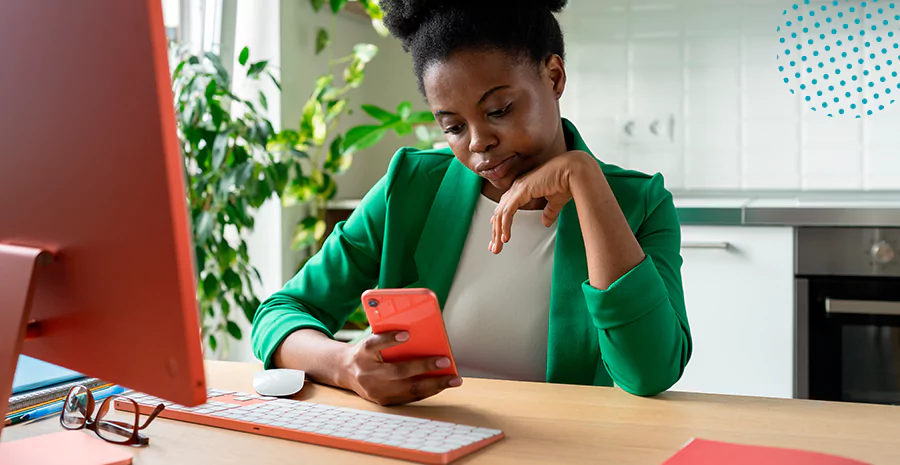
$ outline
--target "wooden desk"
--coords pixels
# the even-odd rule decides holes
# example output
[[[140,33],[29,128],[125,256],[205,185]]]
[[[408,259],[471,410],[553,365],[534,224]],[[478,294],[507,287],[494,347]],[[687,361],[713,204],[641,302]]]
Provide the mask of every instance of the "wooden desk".
[[[506,433],[507,438],[457,463],[470,464],[544,464],[548,463],[659,464],[672,455],[691,437],[804,449],[836,454],[877,464],[900,464],[900,407],[670,393],[653,398],[638,398],[616,389],[467,379],[461,388],[450,390],[413,406],[383,409],[348,393],[309,383],[300,394],[299,399],[368,410],[386,410],[396,413],[500,429]],[[151,439],[150,447],[135,450],[135,464],[280,464],[293,463],[328,464],[357,463],[375,464],[402,463],[387,459],[288,441],[158,419],[145,432]],[[222,362],[207,362],[209,387],[252,392],[251,376],[260,365]],[[60,430],[56,417],[30,424],[9,427],[3,430],[4,442]]]

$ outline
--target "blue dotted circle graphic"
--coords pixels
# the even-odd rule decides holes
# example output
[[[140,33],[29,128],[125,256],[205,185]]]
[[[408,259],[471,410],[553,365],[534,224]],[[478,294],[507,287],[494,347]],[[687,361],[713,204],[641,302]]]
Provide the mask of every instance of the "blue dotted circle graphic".
[[[782,20],[778,27],[778,71],[783,82],[813,111],[832,117],[863,117],[885,109],[894,102],[894,89],[900,89],[900,0],[832,0],[824,3],[820,0],[795,0],[782,14]]]

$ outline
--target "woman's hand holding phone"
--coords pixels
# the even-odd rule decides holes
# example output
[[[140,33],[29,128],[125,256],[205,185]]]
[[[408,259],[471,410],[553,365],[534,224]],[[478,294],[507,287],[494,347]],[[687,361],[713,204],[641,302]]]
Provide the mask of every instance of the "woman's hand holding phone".
[[[385,362],[380,351],[405,344],[411,338],[407,331],[389,331],[372,335],[353,346],[349,346],[344,362],[344,371],[347,378],[342,384],[367,400],[384,406],[405,404],[421,400],[437,394],[445,389],[460,386],[463,381],[457,376],[425,376],[427,373],[450,367],[451,361],[446,357],[427,357],[393,363]]]

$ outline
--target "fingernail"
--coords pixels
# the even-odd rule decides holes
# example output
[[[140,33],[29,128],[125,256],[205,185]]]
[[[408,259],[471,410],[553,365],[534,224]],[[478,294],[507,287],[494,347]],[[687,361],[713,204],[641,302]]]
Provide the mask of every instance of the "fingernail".
[[[447,358],[441,358],[436,361],[436,366],[439,368],[448,368],[451,364],[450,360]]]
[[[408,332],[401,332],[396,334],[395,339],[400,342],[404,342],[408,340],[409,340],[410,337]]]
[[[489,244],[489,250],[492,251],[493,251],[493,241],[490,241]]]
[[[457,387],[461,386],[462,382],[462,379],[460,378],[454,378],[448,382],[448,385],[451,387]]]

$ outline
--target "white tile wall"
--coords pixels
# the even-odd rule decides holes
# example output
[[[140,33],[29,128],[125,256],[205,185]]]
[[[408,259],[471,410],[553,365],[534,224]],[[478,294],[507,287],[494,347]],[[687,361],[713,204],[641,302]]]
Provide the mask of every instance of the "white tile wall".
[[[821,15],[805,18],[810,30],[780,44],[777,30],[784,9],[792,6],[793,0],[594,0],[571,2],[560,18],[567,40],[569,85],[562,100],[563,114],[575,122],[594,151],[605,161],[644,171],[664,173],[671,189],[900,190],[900,101],[876,114],[859,119],[827,117],[821,106],[814,113],[803,95],[793,95],[783,79],[812,66],[838,67],[829,60],[845,52],[868,58],[869,53],[880,54],[884,46],[871,34],[846,41],[841,47],[802,62],[796,47],[836,28],[841,33],[842,24],[826,23]],[[831,74],[827,84],[846,89],[857,104],[879,92],[879,103],[900,97],[900,87],[889,93],[873,65]],[[633,120],[641,124],[674,116],[675,123],[671,137],[651,137],[646,130],[629,139],[622,132],[626,121]],[[857,13],[861,21],[857,29],[870,25],[863,14]],[[900,51],[892,65],[900,73]],[[811,8],[830,3],[812,0]],[[794,51],[790,57],[783,55],[788,48]],[[780,74],[779,64],[789,69]],[[855,92],[861,86],[865,94]]]

